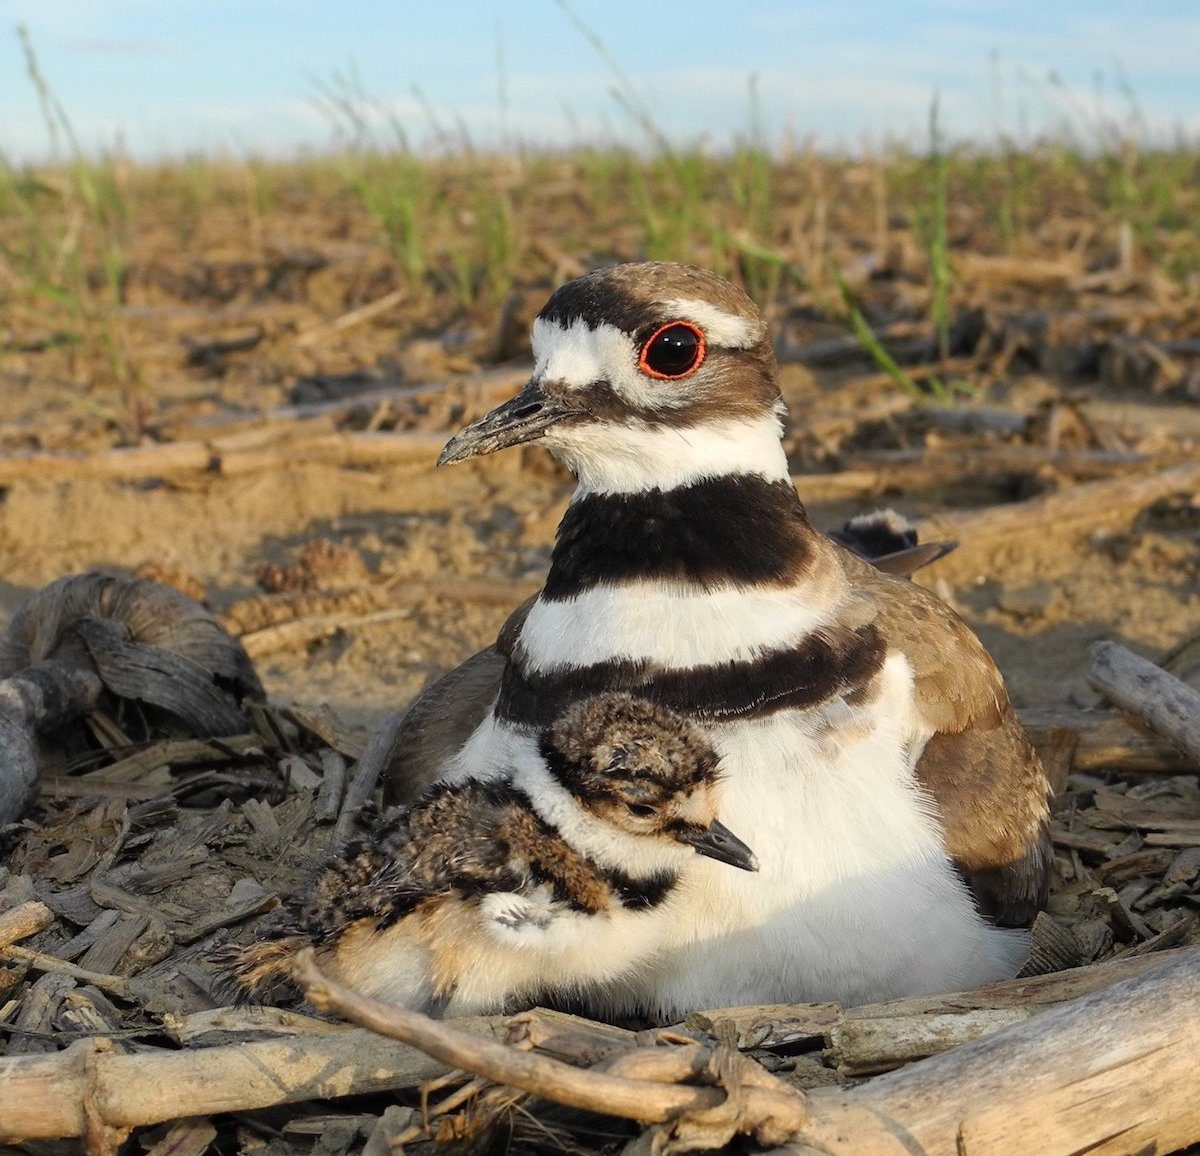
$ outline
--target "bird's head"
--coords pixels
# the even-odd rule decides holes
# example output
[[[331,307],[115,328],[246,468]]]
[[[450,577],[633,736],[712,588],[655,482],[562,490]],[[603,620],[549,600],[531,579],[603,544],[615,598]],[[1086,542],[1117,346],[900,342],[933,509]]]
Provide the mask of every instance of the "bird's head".
[[[774,355],[764,318],[745,293],[710,272],[678,264],[648,262],[614,266],[591,272],[557,289],[537,317],[531,330],[535,369],[524,390],[451,438],[438,460],[444,465],[538,439],[574,472],[584,488],[605,493],[668,487],[720,473],[760,473],[775,478],[788,476],[780,442],[782,405],[775,377]]]
[[[717,820],[716,786],[720,779],[719,759],[702,733],[691,723],[668,710],[629,695],[612,693],[586,699],[567,710],[543,736],[540,749],[552,774],[583,808],[627,834],[683,845],[704,856],[751,871],[758,870],[758,862],[750,848]]]

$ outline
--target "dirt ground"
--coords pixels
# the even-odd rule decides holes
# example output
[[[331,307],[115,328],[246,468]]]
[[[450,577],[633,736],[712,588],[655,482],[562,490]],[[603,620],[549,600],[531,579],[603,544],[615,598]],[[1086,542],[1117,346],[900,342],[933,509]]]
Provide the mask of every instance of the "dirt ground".
[[[211,607],[245,629],[235,604],[262,592],[255,575],[320,537],[358,552],[363,569],[313,580],[395,612],[262,657],[262,673],[272,693],[363,715],[404,706],[426,679],[483,644],[542,571],[570,481],[537,449],[434,472],[438,442],[519,386],[528,358],[527,324],[555,284],[595,263],[641,257],[663,248],[629,182],[667,180],[657,168],[606,176],[594,157],[487,162],[468,175],[451,161],[424,173],[429,198],[424,279],[415,283],[332,164],[250,173],[238,167],[115,171],[110,175],[130,224],[87,241],[121,243],[120,305],[105,303],[93,277],[80,292],[84,321],[53,299],[10,295],[0,362],[0,526],[0,616],[38,585],[70,570],[174,567],[203,587]],[[1163,205],[1134,226],[1109,203],[1103,163],[1068,171],[1055,156],[1028,158],[1021,198],[1012,192],[1016,160],[951,164],[947,221],[952,319],[940,354],[929,321],[933,293],[920,162],[850,163],[803,156],[759,174],[770,195],[773,266],[694,230],[666,254],[723,268],[758,294],[772,322],[791,419],[788,447],[815,522],[830,527],[856,511],[889,504],[914,518],[1010,502],[1096,478],[1148,471],[1190,458],[1200,445],[1200,287],[1187,275],[1189,184],[1146,184]],[[1111,635],[1152,656],[1183,640],[1200,622],[1200,549],[1195,508],[1184,494],[1171,510],[1131,513],[1121,525],[1049,532],[1002,549],[963,547],[920,577],[959,607],[995,655],[1019,705],[1092,701],[1081,677],[1087,643]],[[829,274],[836,266],[882,343],[917,384],[935,375],[967,386],[949,412],[913,401],[852,338]],[[465,190],[490,187],[507,207],[508,253],[494,285],[471,245],[478,215]],[[733,227],[741,169],[708,161],[701,210]],[[411,451],[351,455],[314,444],[324,434],[368,440],[397,430],[413,441]],[[117,477],[52,456],[117,448],[152,456]],[[185,444],[201,452],[199,468],[157,467],[153,452]],[[876,480],[838,488],[826,474],[874,470]],[[1187,158],[1135,158],[1149,177]],[[460,267],[486,278],[475,291],[454,288]],[[33,205],[49,215],[72,207],[68,194]],[[312,602],[255,614],[312,614]],[[997,205],[1024,226],[1005,236]],[[678,193],[651,186],[665,207]]]
[[[290,458],[286,451],[260,471],[229,477],[207,473],[168,479],[39,478],[6,486],[0,506],[0,548],[5,558],[0,613],[8,612],[36,587],[64,573],[93,568],[124,574],[144,565],[175,568],[203,587],[209,604],[237,625],[257,625],[246,599],[278,602],[272,617],[391,607],[396,616],[346,626],[310,643],[265,654],[258,665],[269,690],[280,699],[327,704],[362,721],[404,706],[428,679],[490,641],[505,615],[544,574],[558,518],[570,492],[570,480],[534,449],[435,472],[437,430],[402,464],[364,468]],[[920,575],[963,613],[998,660],[1018,706],[1092,703],[1083,678],[1087,644],[1100,637],[1114,637],[1152,657],[1184,639],[1200,622],[1200,517],[1189,506],[1132,514],[1129,525],[1106,532],[1053,532],[1010,548],[963,549]],[[1052,467],[982,476],[967,468],[952,485],[891,486],[847,499],[808,502],[817,525],[832,528],[857,511],[888,505],[912,517],[1043,491],[1061,482]],[[257,579],[265,567],[288,565],[315,538],[353,550],[357,558],[309,583],[326,587],[326,604],[263,593]],[[807,422],[844,422],[857,434],[862,425],[834,381],[822,381],[799,365],[783,367],[797,439],[803,441]],[[905,438],[908,414],[897,412],[877,437],[891,443]],[[1194,442],[1179,438],[1164,460],[1184,459]],[[1154,402],[1126,401],[1129,412],[1157,416]],[[959,438],[959,444],[989,449],[979,438]]]

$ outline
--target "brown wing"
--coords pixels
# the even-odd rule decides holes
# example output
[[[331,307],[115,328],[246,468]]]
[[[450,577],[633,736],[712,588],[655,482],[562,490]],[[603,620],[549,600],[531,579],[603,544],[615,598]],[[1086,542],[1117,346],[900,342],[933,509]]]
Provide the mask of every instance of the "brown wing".
[[[937,805],[946,834],[947,847],[986,916],[1005,926],[1028,925],[1044,902],[1050,851],[1047,826],[1049,785],[1037,755],[1015,715],[995,664],[969,627],[942,601],[922,587],[882,573],[846,551],[839,551],[845,571],[875,606],[876,623],[890,644],[905,654],[913,669],[917,709],[934,732],[915,767],[918,779]]]
[[[427,686],[411,705],[401,722],[396,747],[398,754],[384,771],[384,798],[389,805],[409,804],[440,777],[444,763],[463,746],[473,732],[484,720],[496,699],[505,667],[522,625],[536,598],[536,593],[514,611],[501,629],[496,643],[483,649]]]

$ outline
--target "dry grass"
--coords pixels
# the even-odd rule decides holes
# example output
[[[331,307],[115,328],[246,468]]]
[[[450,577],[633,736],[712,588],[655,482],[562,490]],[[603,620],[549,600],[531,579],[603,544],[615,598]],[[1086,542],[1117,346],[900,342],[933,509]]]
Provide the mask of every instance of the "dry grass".
[[[1200,241],[1189,223],[1200,210],[1200,151],[1147,152],[1131,146],[1088,157],[1061,143],[992,153],[938,147],[930,157],[900,152],[869,159],[803,153],[774,157],[753,140],[723,156],[694,152],[645,156],[618,148],[495,156],[469,152],[429,158],[362,139],[340,154],[282,163],[197,157],[184,163],[138,166],[116,156],[39,169],[0,167],[0,274],[7,300],[0,388],[8,393],[30,377],[54,378],[78,392],[81,401],[135,440],[152,427],[165,368],[177,369],[182,317],[197,314],[289,335],[399,289],[405,305],[382,318],[399,341],[478,327],[496,337],[491,350],[468,350],[483,361],[511,354],[500,335],[502,315],[520,306],[521,288],[543,289],[593,263],[646,257],[704,264],[740,282],[776,317],[801,307],[813,318],[871,334],[900,319],[932,324],[944,363],[955,313],[981,297],[962,258],[984,256],[1065,263],[1079,274],[1108,270],[1160,278],[1160,292],[1194,300]],[[304,361],[274,371],[302,376]]]

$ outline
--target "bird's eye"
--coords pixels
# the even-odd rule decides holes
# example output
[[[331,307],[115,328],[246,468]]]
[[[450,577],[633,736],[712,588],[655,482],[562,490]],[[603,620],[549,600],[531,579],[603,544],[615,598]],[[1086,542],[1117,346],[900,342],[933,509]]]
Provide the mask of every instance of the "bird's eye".
[[[651,377],[661,379],[675,379],[683,377],[694,371],[704,360],[706,349],[704,336],[701,330],[687,322],[674,322],[661,327],[651,335],[642,347],[639,359],[639,370]]]
[[[629,804],[628,808],[631,813],[640,817],[652,817],[655,813],[655,807],[644,804]]]

